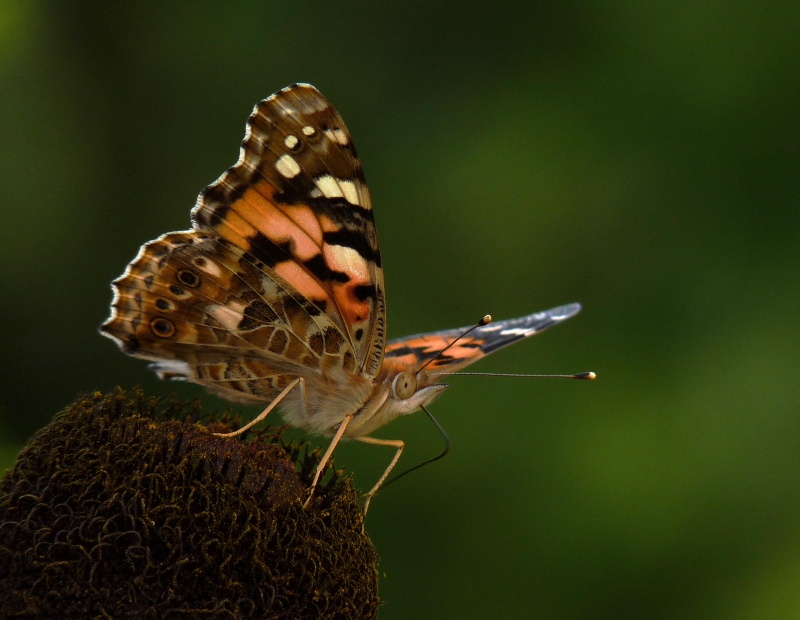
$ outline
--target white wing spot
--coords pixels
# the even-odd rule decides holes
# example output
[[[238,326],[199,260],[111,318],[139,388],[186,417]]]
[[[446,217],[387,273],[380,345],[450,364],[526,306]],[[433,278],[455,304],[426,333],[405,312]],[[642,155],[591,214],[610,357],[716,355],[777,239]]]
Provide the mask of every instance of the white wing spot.
[[[311,126],[304,126],[302,129],[303,134],[307,136],[313,136],[316,132],[316,130]]]
[[[329,198],[344,198],[353,205],[360,206],[359,195],[354,182],[350,180],[338,179],[330,175],[323,175],[315,179],[316,184],[321,191],[323,195]]]
[[[512,328],[510,329],[506,329],[500,332],[501,335],[508,336],[528,336],[537,332],[534,328]]]
[[[299,143],[299,141],[297,137],[293,135],[287,135],[284,140],[284,144],[285,144],[287,148],[292,149]]]
[[[185,380],[190,376],[194,376],[195,374],[187,362],[178,360],[163,360],[152,365],[151,369],[157,372],[160,379]]]
[[[369,277],[366,261],[357,251],[350,247],[337,245],[331,245],[325,247],[326,258],[330,260],[337,267],[343,269],[357,281],[363,281]]]
[[[202,265],[195,262],[195,264],[198,268],[200,270],[213,276],[218,278],[223,277],[222,269],[217,263],[209,261],[204,261]],[[201,260],[200,258],[195,260]]]
[[[355,187],[355,182],[348,180],[339,180],[338,182],[342,190],[347,201],[354,205],[359,206],[360,203],[357,191]]]
[[[317,185],[324,195],[329,198],[345,197],[344,196],[342,189],[336,179],[330,175],[324,175],[315,179]]]
[[[236,304],[240,307],[213,306],[213,305],[206,307],[206,312],[222,324],[227,330],[232,331],[236,330],[244,315],[242,304]]]
[[[348,144],[348,140],[347,135],[343,130],[339,128],[329,129],[325,130],[325,134],[330,140],[342,145]]]
[[[292,178],[298,175],[301,171],[300,167],[292,157],[288,155],[283,155],[276,161],[275,166],[279,173],[286,178]]]

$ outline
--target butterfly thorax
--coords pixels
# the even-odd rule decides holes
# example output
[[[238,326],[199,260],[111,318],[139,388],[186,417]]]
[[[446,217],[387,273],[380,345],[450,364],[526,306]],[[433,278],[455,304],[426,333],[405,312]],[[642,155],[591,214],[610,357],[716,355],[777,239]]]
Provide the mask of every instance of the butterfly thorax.
[[[386,359],[379,375],[373,378],[366,375],[345,373],[305,378],[305,403],[301,389],[293,390],[281,404],[285,420],[290,424],[316,434],[333,436],[346,415],[353,415],[344,437],[352,438],[364,436],[399,416],[411,413],[430,403],[448,386],[437,384],[438,379],[424,372],[414,375],[414,369],[399,360]],[[398,388],[398,382],[413,376],[414,389],[404,392]]]
[[[293,426],[321,435],[332,436],[339,425],[347,415],[362,411],[370,401],[374,388],[371,377],[361,374],[353,374],[335,370],[324,374],[308,375],[304,377],[304,385],[292,390],[280,404],[284,419]]]

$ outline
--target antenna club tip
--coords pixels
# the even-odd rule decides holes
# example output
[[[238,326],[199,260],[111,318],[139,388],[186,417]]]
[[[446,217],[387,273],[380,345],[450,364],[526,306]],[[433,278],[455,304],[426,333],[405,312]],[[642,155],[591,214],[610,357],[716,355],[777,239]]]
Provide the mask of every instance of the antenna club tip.
[[[479,326],[484,326],[488,324],[492,321],[492,319],[491,315],[487,314],[479,321]]]
[[[590,371],[591,372],[589,372],[580,373],[573,376],[577,379],[586,380],[592,380],[596,379],[596,375],[595,373]]]

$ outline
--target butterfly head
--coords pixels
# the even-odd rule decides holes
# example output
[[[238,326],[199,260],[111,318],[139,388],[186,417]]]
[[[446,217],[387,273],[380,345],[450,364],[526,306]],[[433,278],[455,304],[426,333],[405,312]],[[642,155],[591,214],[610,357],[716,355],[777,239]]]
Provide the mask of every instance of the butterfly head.
[[[433,402],[450,385],[438,383],[438,378],[425,372],[415,372],[416,369],[407,367],[393,369],[393,372],[389,372],[384,384],[389,386],[388,395],[385,405],[389,419],[397,416],[412,413]]]
[[[348,428],[348,433],[354,436],[360,436],[371,432],[400,416],[413,413],[433,402],[450,385],[438,383],[442,377],[419,370],[417,360],[390,358],[385,358],[380,375],[375,379],[372,392],[358,412]]]
[[[447,384],[441,384],[431,381],[428,376],[420,374],[416,375],[411,372],[404,371],[397,374],[392,381],[392,387],[391,398],[394,402],[394,409],[403,413],[410,413],[419,409],[423,406],[432,403],[446,389],[451,386]]]

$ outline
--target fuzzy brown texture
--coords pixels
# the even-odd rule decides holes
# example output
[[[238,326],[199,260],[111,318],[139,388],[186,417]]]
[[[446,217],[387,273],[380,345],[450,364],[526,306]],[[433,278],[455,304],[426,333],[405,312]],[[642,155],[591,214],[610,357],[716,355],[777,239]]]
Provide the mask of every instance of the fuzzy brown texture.
[[[97,395],[80,399],[30,440],[13,469],[0,482],[0,618],[215,618],[375,618],[378,607],[376,553],[369,539],[362,532],[362,514],[350,482],[335,471],[306,510],[301,505],[320,454],[294,444],[284,445],[279,436],[261,432],[251,441],[215,437],[205,426],[190,422],[198,416],[197,408],[174,405],[165,409],[137,392]],[[217,431],[227,429],[225,418],[208,426]],[[171,419],[182,410],[184,420]]]

